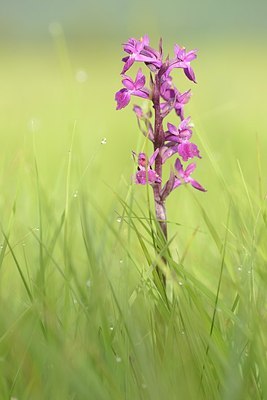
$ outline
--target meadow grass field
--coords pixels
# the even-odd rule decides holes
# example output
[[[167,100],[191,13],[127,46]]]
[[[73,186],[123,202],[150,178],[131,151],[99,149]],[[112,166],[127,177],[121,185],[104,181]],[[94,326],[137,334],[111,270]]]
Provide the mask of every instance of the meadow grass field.
[[[264,95],[266,87],[264,76],[267,59],[259,44],[253,44],[254,60],[261,59],[256,67],[247,62],[248,43],[201,43],[196,70],[198,85],[192,87],[194,95],[188,108],[195,125],[195,139],[202,153],[195,176],[208,190],[205,194],[184,186],[176,190],[167,201],[169,242],[163,251],[168,262],[166,294],[155,279],[154,268],[160,262],[152,239],[159,229],[149,211],[152,200],[150,189],[133,185],[130,180],[135,170],[131,150],[139,151],[145,144],[131,109],[115,112],[114,93],[120,88],[121,50],[120,45],[100,46],[93,44],[67,47],[62,37],[56,35],[52,44],[37,48],[2,46],[0,74],[0,128],[1,132],[0,183],[1,239],[0,262],[0,400],[37,400],[186,399],[230,400],[267,399],[267,302],[267,262],[266,155],[267,145]],[[181,77],[177,77],[182,87],[185,83]]]

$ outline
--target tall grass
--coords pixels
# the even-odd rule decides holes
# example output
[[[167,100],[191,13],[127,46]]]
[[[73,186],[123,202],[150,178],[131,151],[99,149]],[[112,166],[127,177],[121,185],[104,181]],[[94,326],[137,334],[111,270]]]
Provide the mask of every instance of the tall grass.
[[[194,193],[192,188],[183,187],[174,192],[168,203],[169,242],[165,244],[150,207],[151,190],[130,185],[130,146],[137,146],[134,128],[128,126],[128,115],[123,119],[122,128],[117,135],[118,120],[109,110],[113,105],[111,97],[104,101],[101,110],[90,108],[101,96],[92,99],[91,86],[59,84],[48,63],[46,77],[51,77],[44,97],[18,107],[25,86],[21,81],[12,116],[18,116],[16,121],[2,115],[1,127],[11,135],[4,142],[1,161],[1,190],[0,201],[2,242],[0,252],[0,399],[7,399],[163,399],[267,399],[266,286],[267,238],[266,179],[264,171],[265,138],[247,141],[244,135],[233,136],[230,148],[223,144],[221,133],[212,137],[212,109],[207,119],[199,114],[195,123],[201,130],[198,141],[204,157],[199,168],[202,183],[208,188],[207,194]],[[166,292],[154,272],[157,265],[165,270],[167,278]],[[160,248],[168,267],[161,263],[156,248]],[[56,81],[58,97],[53,98],[51,90]],[[71,89],[73,103],[63,94]],[[41,85],[39,73],[31,81]],[[242,149],[234,155],[242,136]],[[102,136],[107,136],[107,145],[101,145]],[[26,127],[29,120],[38,125]],[[88,108],[89,118],[85,112],[85,104]],[[44,72],[32,55],[40,71]]]
[[[198,214],[198,226],[192,227],[186,243],[182,247],[175,234],[189,228],[175,223],[169,243],[164,244],[157,224],[149,210],[146,197],[137,199],[137,192],[131,187],[127,202],[119,194],[114,201],[119,214],[111,210],[107,213],[92,200],[88,189],[84,187],[72,197],[69,181],[71,167],[69,154],[65,177],[66,187],[65,198],[55,211],[49,204],[52,200],[42,187],[37,164],[33,170],[37,194],[34,206],[38,217],[38,227],[25,227],[25,236],[20,238],[15,226],[18,215],[17,198],[11,209],[8,222],[2,225],[1,272],[1,334],[0,341],[1,361],[0,388],[1,398],[76,399],[159,399],[164,396],[170,399],[184,398],[213,399],[262,399],[266,397],[266,244],[267,234],[266,204],[248,186],[239,164],[240,184],[232,191],[228,191],[229,205],[222,227],[210,217],[208,210],[199,203],[198,194],[193,195],[192,202]],[[169,267],[162,265],[167,275],[167,293],[156,278],[155,266],[160,264],[160,258],[155,251],[155,246],[161,248]]]

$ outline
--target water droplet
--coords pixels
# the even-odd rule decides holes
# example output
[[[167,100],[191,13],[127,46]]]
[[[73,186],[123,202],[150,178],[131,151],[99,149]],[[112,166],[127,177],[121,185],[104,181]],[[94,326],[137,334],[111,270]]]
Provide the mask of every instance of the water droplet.
[[[123,259],[120,259],[119,262],[121,265],[123,263]]]
[[[2,243],[0,246],[0,249],[4,249],[2,248],[4,247]]]
[[[250,271],[249,269],[248,274],[251,274],[251,270]]]
[[[181,335],[184,335],[185,333],[185,331],[181,331]]]
[[[39,227],[37,227],[33,230],[38,231],[40,230]]]
[[[143,382],[141,385],[143,389],[147,389],[147,387],[146,383]]]
[[[91,281],[89,278],[86,282],[86,285],[89,289],[91,286]]]
[[[88,77],[88,76],[87,72],[81,69],[79,70],[77,70],[76,73],[75,78],[78,83],[83,83],[87,81]]]
[[[183,282],[180,281],[177,283],[181,286],[183,286]]]
[[[116,358],[116,362],[119,363],[122,361],[121,356],[120,358],[117,354]]]
[[[104,137],[103,139],[102,137],[101,144],[104,145],[107,143],[107,139]]]
[[[48,27],[49,29],[50,34],[53,36],[57,36],[61,35],[63,31],[62,28],[61,24],[60,23],[55,21],[56,22],[51,22]]]
[[[26,245],[25,241],[24,243],[23,241],[22,246],[25,247]]]
[[[117,220],[118,223],[121,223],[122,219],[121,217],[118,217]]]
[[[79,303],[78,302],[76,298],[73,298],[73,303],[75,304]]]
[[[240,266],[237,268],[239,272],[242,271],[242,267]]]
[[[115,327],[111,326],[108,328],[112,331],[115,329],[113,328]]]
[[[77,198],[78,196],[78,190],[76,190],[73,195],[74,198]]]
[[[32,132],[37,132],[40,128],[40,126],[41,124],[39,119],[35,117],[33,117],[29,120],[28,125],[28,129]]]

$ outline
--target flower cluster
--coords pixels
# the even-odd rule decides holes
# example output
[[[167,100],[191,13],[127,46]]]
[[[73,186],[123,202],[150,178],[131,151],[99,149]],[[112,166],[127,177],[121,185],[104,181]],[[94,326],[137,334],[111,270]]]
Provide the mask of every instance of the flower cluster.
[[[196,78],[191,63],[197,56],[196,50],[188,51],[183,47],[174,45],[174,57],[163,59],[162,41],[160,41],[158,51],[149,45],[149,39],[146,35],[139,40],[131,38],[122,46],[127,55],[122,60],[124,64],[122,71],[122,83],[124,87],[116,93],[117,110],[124,108],[130,103],[131,96],[135,96],[150,100],[154,109],[154,123],[151,122],[152,111],[145,112],[139,105],[134,105],[133,109],[136,115],[139,127],[145,136],[154,144],[154,154],[148,159],[145,153],[140,153],[138,157],[138,168],[135,179],[137,184],[151,184],[159,199],[164,202],[167,196],[178,186],[189,183],[195,188],[201,191],[207,191],[197,182],[191,176],[196,167],[196,163],[191,163],[184,169],[181,161],[186,162],[195,157],[201,158],[197,145],[191,142],[192,132],[191,116],[185,117],[184,109],[191,96],[191,89],[183,93],[178,90],[173,83],[171,75],[174,69],[182,69],[186,77],[191,81],[196,83]],[[140,67],[134,80],[126,74],[135,62],[143,62],[150,71],[149,89],[146,85],[146,78]],[[168,159],[175,155],[174,167],[171,171],[169,178],[162,188],[162,166]],[[178,125],[163,121],[173,110],[179,119]]]

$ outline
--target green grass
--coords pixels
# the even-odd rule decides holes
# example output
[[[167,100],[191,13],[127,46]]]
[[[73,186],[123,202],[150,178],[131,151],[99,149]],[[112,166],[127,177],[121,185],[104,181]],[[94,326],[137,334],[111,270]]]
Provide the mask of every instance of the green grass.
[[[267,399],[266,332],[267,238],[266,179],[264,163],[266,148],[264,109],[257,90],[261,83],[260,75],[251,77],[249,68],[243,61],[247,52],[240,47],[238,57],[232,59],[232,69],[225,68],[225,54],[234,55],[234,49],[226,46],[217,51],[209,44],[211,56],[203,44],[203,55],[197,66],[199,86],[195,87],[190,111],[196,126],[196,139],[202,154],[195,176],[208,189],[208,193],[200,193],[188,187],[177,189],[168,200],[169,244],[161,249],[168,262],[166,295],[152,271],[161,261],[155,252],[155,243],[162,244],[157,225],[149,211],[146,188],[131,185],[130,177],[134,170],[130,156],[132,148],[137,151],[144,144],[130,109],[119,113],[114,111],[113,93],[119,88],[120,48],[108,48],[109,70],[106,69],[104,51],[76,49],[68,56],[60,42],[54,53],[49,49],[34,52],[24,49],[15,53],[3,48],[3,61],[0,81],[2,89],[0,123],[2,138],[0,165],[0,203],[2,242],[0,253],[0,399],[72,400],[95,399],[205,399],[242,400]],[[86,69],[88,80],[81,84],[74,79],[77,69]],[[244,94],[244,79],[248,96],[254,101],[253,114]],[[239,79],[232,72],[242,67]],[[107,144],[100,145],[103,137],[107,137]]]

